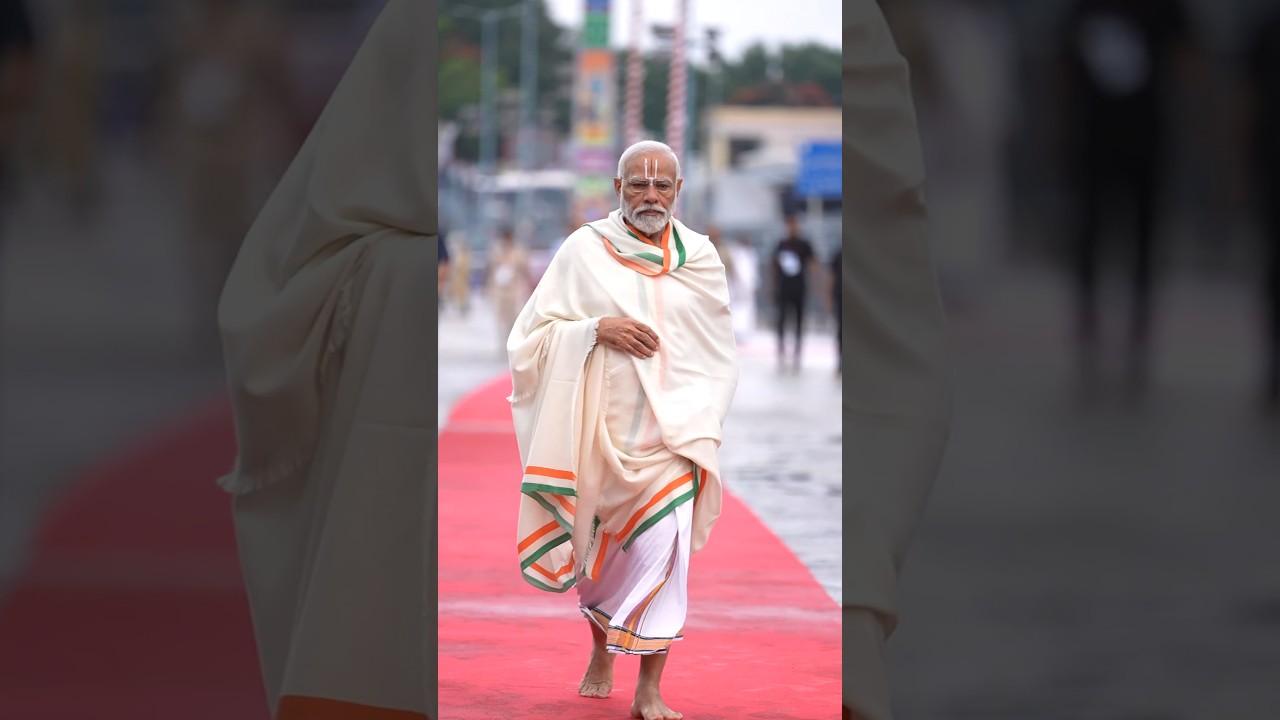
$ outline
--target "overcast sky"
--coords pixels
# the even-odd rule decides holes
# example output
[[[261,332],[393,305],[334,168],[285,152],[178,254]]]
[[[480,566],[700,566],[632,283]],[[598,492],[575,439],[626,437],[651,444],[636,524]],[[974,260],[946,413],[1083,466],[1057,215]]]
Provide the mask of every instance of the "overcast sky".
[[[773,48],[784,42],[789,43],[815,41],[836,48],[840,48],[842,37],[842,10],[840,0],[790,0],[754,3],[743,0],[688,0],[689,16],[692,26],[691,34],[701,37],[703,28],[710,26],[720,28],[720,51],[728,58],[737,58],[750,45],[758,40]],[[617,48],[630,43],[630,26],[634,0],[610,0],[610,26],[611,44]],[[545,0],[551,15],[562,25],[580,27],[585,12],[586,0]],[[676,0],[643,0],[644,25],[673,22],[676,14]],[[653,41],[650,33],[646,33],[642,47],[649,47]],[[695,50],[698,61],[705,59],[705,50]]]

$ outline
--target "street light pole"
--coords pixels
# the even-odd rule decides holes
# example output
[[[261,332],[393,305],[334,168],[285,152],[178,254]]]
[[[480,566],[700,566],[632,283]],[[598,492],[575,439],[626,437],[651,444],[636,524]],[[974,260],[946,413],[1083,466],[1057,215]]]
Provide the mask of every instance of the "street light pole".
[[[538,49],[537,44],[537,6],[535,0],[524,0],[523,10],[521,80],[522,103],[519,136],[521,168],[528,173],[534,169],[534,117],[537,88]],[[528,183],[519,196],[520,218],[526,221],[530,219],[532,207],[532,189]]]
[[[686,123],[687,127],[686,154],[692,159],[696,152],[698,131],[697,118],[697,76],[696,67],[693,62],[693,54],[685,56],[684,61],[685,67],[684,71],[687,75]],[[692,11],[693,0],[683,0],[684,5],[681,23],[684,27],[682,32],[690,49],[697,49],[696,41],[691,40],[691,30],[693,26]]]
[[[496,150],[496,48],[497,22],[526,9],[517,4],[500,9],[481,8],[467,5],[455,6],[454,11],[457,15],[480,21],[482,33],[481,66],[482,81],[481,94],[481,137],[480,160],[481,176],[488,180],[494,173]],[[473,188],[477,201],[473,217],[480,216],[482,230],[488,231],[488,213],[480,212],[478,188]]]
[[[482,33],[481,70],[482,77],[481,148],[481,166],[485,175],[492,174],[496,157],[496,59],[497,23],[527,9],[518,4],[499,9],[491,9],[465,5],[455,6],[455,14],[480,21]]]
[[[650,27],[655,37],[668,45],[667,52],[671,68],[670,72],[667,128],[668,142],[682,156],[692,157],[700,146],[698,140],[699,129],[697,68],[687,59],[686,51],[706,49],[712,74],[710,89],[703,88],[703,93],[709,93],[707,105],[718,105],[721,91],[718,74],[712,66],[718,67],[721,59],[716,45],[719,35],[719,28],[705,28],[706,38],[701,42],[688,38],[687,29],[692,26],[688,19],[689,0],[678,0],[680,16],[675,25],[655,24]],[[684,107],[678,121],[674,114],[678,112],[675,98],[679,94]]]
[[[495,136],[496,126],[496,73],[494,57],[497,19],[493,12],[486,12],[482,20],[482,104],[484,109],[482,115],[481,163],[486,175],[492,174],[495,162],[496,140]]]

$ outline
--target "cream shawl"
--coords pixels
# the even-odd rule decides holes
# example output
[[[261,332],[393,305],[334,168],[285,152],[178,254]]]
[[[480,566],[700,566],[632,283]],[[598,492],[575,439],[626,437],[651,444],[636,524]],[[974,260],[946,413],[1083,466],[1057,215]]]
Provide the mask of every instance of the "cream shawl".
[[[583,226],[565,240],[516,322],[507,342],[513,381],[512,410],[523,469],[517,540],[522,573],[528,583],[547,591],[562,592],[573,586],[581,573],[591,574],[597,555],[611,539],[621,549],[650,522],[682,501],[694,501],[693,552],[703,547],[720,512],[722,487],[717,455],[723,426],[737,383],[737,363],[724,266],[709,239],[675,220],[661,248],[630,233],[617,209],[606,218]],[[654,358],[637,358],[613,351],[611,362],[630,362],[656,419],[669,459],[685,458],[698,468],[690,479],[673,483],[627,461],[614,446],[604,422],[610,401],[603,348],[595,347],[596,324],[605,316],[632,318],[651,326],[661,340]]]
[[[315,453],[321,423],[319,399],[333,359],[340,355],[350,331],[352,288],[359,274],[366,271],[369,248],[387,237],[416,237],[425,242],[437,234],[434,118],[436,70],[433,53],[422,37],[434,31],[433,11],[421,0],[391,0],[379,16],[299,153],[249,231],[225,285],[218,314],[236,428],[238,450],[235,469],[218,483],[232,493],[245,493],[304,472]]]

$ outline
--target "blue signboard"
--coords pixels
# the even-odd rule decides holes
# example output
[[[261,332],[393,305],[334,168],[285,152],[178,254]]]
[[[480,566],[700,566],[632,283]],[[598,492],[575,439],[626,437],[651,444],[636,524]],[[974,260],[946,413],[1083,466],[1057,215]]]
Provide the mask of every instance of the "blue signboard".
[[[842,143],[837,141],[807,143],[801,148],[799,166],[796,179],[795,192],[798,197],[842,198]]]

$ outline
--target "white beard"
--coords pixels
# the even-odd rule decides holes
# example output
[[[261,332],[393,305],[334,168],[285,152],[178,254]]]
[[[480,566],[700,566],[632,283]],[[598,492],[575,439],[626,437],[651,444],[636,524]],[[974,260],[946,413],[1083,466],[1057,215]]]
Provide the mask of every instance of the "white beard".
[[[620,208],[625,218],[634,225],[637,229],[646,234],[654,234],[659,232],[666,226],[670,219],[670,212],[657,205],[642,205],[636,208],[634,212],[620,198]],[[663,214],[659,217],[653,218],[639,214],[647,210],[658,210]]]

